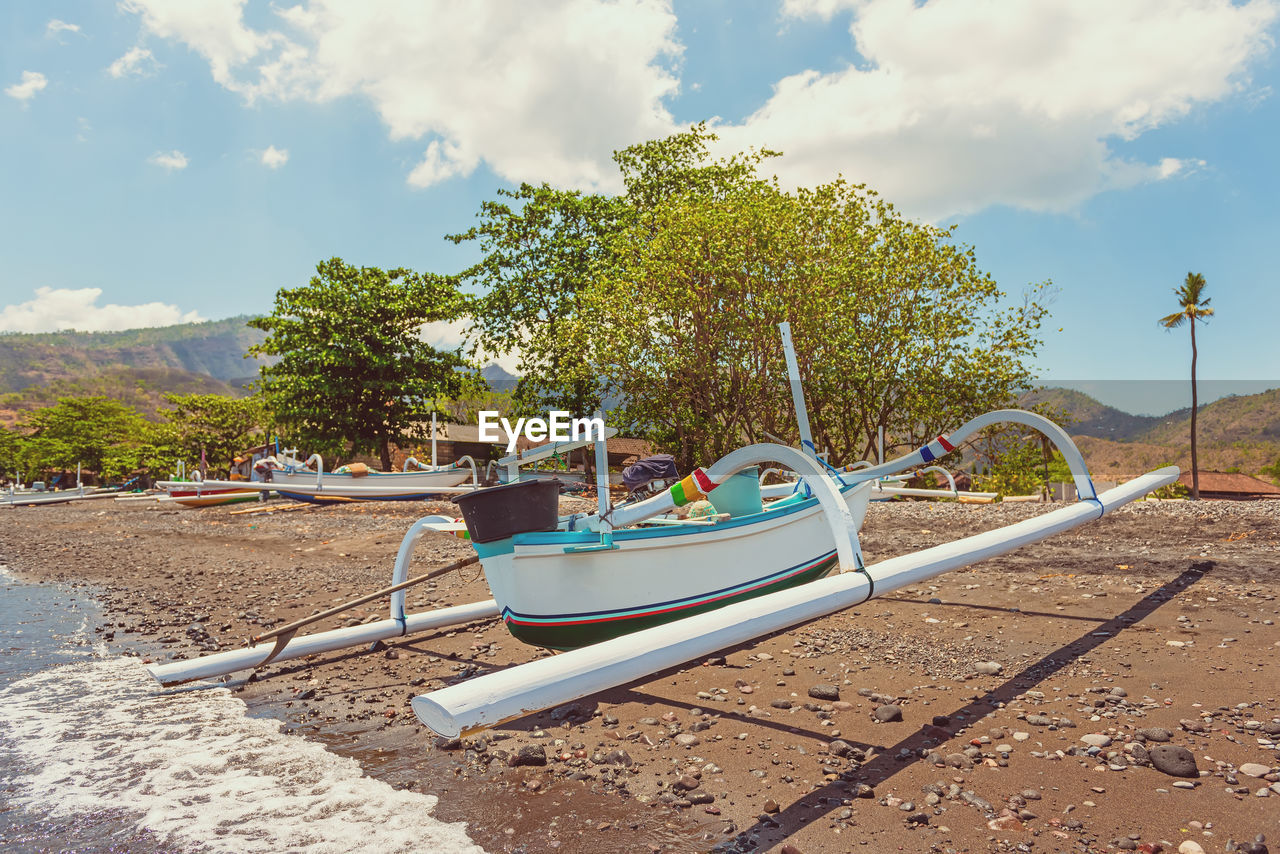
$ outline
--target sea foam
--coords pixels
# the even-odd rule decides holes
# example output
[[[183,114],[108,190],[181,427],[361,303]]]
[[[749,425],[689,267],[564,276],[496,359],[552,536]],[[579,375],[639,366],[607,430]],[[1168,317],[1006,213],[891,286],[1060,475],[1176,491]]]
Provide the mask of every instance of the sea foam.
[[[11,803],[56,819],[121,809],[143,830],[200,851],[275,852],[475,852],[484,853],[465,835],[465,824],[440,822],[430,816],[436,797],[398,790],[364,775],[356,760],[337,756],[319,745],[281,731],[280,722],[247,717],[245,704],[224,688],[171,692],[158,691],[136,659],[116,658],[63,665],[28,676],[0,691],[0,739],[10,760],[2,771]]]

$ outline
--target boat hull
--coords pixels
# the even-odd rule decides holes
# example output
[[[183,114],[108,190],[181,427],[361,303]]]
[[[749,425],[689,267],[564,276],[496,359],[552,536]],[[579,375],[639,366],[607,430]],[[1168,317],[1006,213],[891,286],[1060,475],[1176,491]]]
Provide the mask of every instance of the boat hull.
[[[201,495],[191,494],[158,499],[160,503],[173,503],[192,508],[198,508],[259,500],[261,493],[254,491],[231,491],[207,493]]]
[[[838,560],[829,524],[815,498],[709,526],[687,525],[614,531],[612,549],[574,551],[600,543],[599,535],[588,532],[523,533],[494,543],[475,544],[488,582],[509,632],[524,643],[559,650],[573,649],[816,580],[836,568]],[[866,510],[867,488],[846,490],[845,497],[859,526]]]
[[[325,472],[322,477],[324,491],[339,491],[345,486],[368,487],[421,488],[425,494],[433,487],[447,487],[460,485],[470,477],[471,469],[454,467],[440,470],[397,473],[370,472],[357,477],[346,473]],[[316,472],[303,470],[290,472],[285,470],[278,470],[272,473],[271,482],[287,489],[290,486],[316,486],[317,476]]]

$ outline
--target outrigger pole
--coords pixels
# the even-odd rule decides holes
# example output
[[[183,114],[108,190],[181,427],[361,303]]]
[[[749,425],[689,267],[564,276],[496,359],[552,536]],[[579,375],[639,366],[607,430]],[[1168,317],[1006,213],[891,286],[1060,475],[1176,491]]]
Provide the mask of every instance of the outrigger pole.
[[[803,389],[792,339],[789,320],[779,324],[795,413],[797,420],[802,449],[816,458],[818,454],[812,436]]]
[[[292,624],[262,635],[260,639],[267,640],[274,636],[285,637],[284,643],[260,644],[194,659],[147,666],[150,675],[165,686],[226,675],[241,670],[255,668],[273,661],[284,661],[315,654],[368,644],[416,633],[494,617],[501,611],[493,599],[406,615],[405,606],[408,566],[419,537],[442,517],[426,517],[414,523],[406,534],[398,553],[390,587],[356,601],[366,601],[390,593],[391,599],[389,619],[369,624],[333,630],[297,638],[292,636],[300,626]],[[470,557],[415,580],[420,581],[474,562]],[[304,624],[323,615],[297,622]]]
[[[838,611],[1081,525],[1176,480],[1178,467],[1167,467],[1139,477],[1106,492],[1039,517],[876,564],[855,572],[843,572],[802,585],[476,678],[414,698],[411,706],[419,719],[437,733],[450,737],[470,733],[633,681],[666,669]]]

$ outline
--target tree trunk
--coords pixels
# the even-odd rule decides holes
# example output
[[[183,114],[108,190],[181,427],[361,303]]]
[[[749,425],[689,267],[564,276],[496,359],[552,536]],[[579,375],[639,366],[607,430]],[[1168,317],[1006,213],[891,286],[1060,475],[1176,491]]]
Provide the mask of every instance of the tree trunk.
[[[1199,500],[1197,445],[1196,429],[1197,423],[1197,411],[1198,407],[1196,377],[1197,348],[1195,338],[1195,321],[1194,316],[1191,320],[1191,338],[1193,354],[1191,366],[1191,378],[1192,406],[1190,428],[1192,480],[1192,500]]]
[[[385,472],[392,472],[392,467],[389,437],[385,436],[381,438],[380,445],[381,469]]]

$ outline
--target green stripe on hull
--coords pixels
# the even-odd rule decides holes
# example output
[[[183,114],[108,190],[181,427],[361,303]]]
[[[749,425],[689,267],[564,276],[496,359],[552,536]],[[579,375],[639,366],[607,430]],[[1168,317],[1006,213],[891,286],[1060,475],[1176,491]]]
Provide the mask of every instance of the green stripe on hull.
[[[709,602],[676,608],[658,613],[649,613],[592,622],[539,623],[535,624],[518,623],[507,620],[507,628],[515,638],[530,645],[559,650],[570,650],[712,610],[731,604],[814,581],[828,574],[839,563],[835,555],[805,571],[765,586]]]

